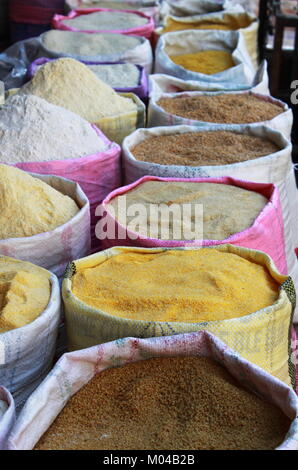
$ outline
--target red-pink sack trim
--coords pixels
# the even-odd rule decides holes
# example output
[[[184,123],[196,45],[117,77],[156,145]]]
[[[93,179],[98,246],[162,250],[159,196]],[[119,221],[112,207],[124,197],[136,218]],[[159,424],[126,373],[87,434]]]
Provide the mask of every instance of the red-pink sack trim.
[[[208,178],[166,178],[150,176],[145,176],[133,183],[115,190],[105,198],[102,204],[102,208],[106,215],[108,221],[115,224],[117,234],[118,226],[126,235],[126,239],[104,240],[100,242],[102,249],[120,245],[127,246],[156,247],[214,246],[226,244],[231,244],[265,252],[271,257],[282,274],[287,274],[287,265],[284,238],[284,226],[278,188],[273,184],[257,183],[237,179],[230,177]],[[224,240],[191,240],[193,241],[161,240],[143,236],[128,230],[116,221],[109,212],[107,206],[112,199],[125,193],[147,181],[182,182],[188,182],[228,184],[252,191],[258,192],[268,199],[268,203],[260,213],[250,228],[235,234]]]
[[[98,33],[108,33],[141,36],[150,39],[153,33],[155,26],[153,18],[144,14],[144,13],[134,10],[122,10],[99,8],[87,8],[89,9],[79,10],[71,10],[67,16],[57,14],[53,17],[52,21],[52,25],[54,29],[70,31],[77,32],[82,32],[91,34]],[[132,28],[115,30],[88,30],[78,29],[74,27],[65,25],[62,21],[73,19],[79,16],[101,11],[114,12],[124,12],[134,14],[145,18],[149,21],[144,25]]]

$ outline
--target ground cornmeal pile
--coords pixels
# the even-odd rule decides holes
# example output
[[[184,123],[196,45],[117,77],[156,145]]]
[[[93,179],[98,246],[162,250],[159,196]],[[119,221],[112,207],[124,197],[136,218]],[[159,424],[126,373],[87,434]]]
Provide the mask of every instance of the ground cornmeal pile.
[[[191,71],[209,75],[216,74],[224,71],[230,68],[235,66],[235,64],[232,56],[229,52],[220,50],[207,50],[194,53],[176,55],[174,56],[170,56],[170,58],[175,64],[180,66],[186,69]]]
[[[168,113],[186,118],[205,122],[237,124],[245,124],[270,120],[284,112],[282,107],[254,96],[249,94],[232,94],[184,96],[180,96],[168,98],[161,98],[156,104]]]
[[[66,54],[80,56],[91,57],[106,56],[106,61],[115,60],[111,55],[120,55],[135,48],[144,42],[144,38],[135,36],[131,36],[120,34],[107,34],[93,33],[93,34],[77,32],[53,30],[50,30],[42,35],[42,45],[49,51],[59,54]]]
[[[61,106],[79,115],[91,123],[95,123],[102,118],[110,116],[114,116],[131,112],[137,112],[137,105],[130,99],[122,97],[115,92],[113,88],[101,81],[87,66],[80,62],[70,58],[63,58],[48,62],[39,69],[31,80],[18,91],[18,95],[28,94],[32,94],[40,97],[55,105]]]
[[[135,216],[133,209],[133,205],[142,205],[146,210],[138,214],[136,232],[146,237],[165,240],[192,240],[196,229],[196,238],[212,240],[224,240],[236,233],[242,232],[251,226],[269,201],[266,197],[256,192],[226,184],[161,181],[146,181],[120,196],[113,198],[107,207],[110,213],[113,208],[117,220],[126,220],[126,226],[131,227],[131,222]],[[153,204],[158,208],[163,207],[167,208],[175,204],[181,209],[170,218],[165,215],[155,216],[151,209]],[[198,226],[202,221],[196,217],[196,205],[203,205],[202,235],[198,233]],[[182,217],[184,204],[191,205],[191,220]],[[125,206],[121,204],[125,196]]]
[[[242,387],[231,375],[228,371],[212,359],[203,357],[165,357],[149,359],[106,370],[97,375],[71,398],[54,422],[36,445],[35,450],[87,449],[92,450],[124,450],[128,449],[147,450],[224,450],[272,450],[282,443],[292,421],[277,407],[264,401],[256,395]]]
[[[212,247],[188,251],[171,250],[159,253],[138,253],[133,251],[117,255],[91,268],[78,269],[72,280],[72,291],[75,296],[87,304],[109,314],[119,317],[137,320],[185,322],[192,323],[242,317],[271,305],[277,300],[279,286],[269,273],[266,267],[249,261],[236,254],[221,252]]]
[[[76,215],[79,211],[77,204],[69,197],[64,195],[39,179],[33,177],[20,169],[6,165],[0,163],[0,239],[27,237],[50,231],[67,222]]]
[[[250,160],[277,152],[281,149],[272,141],[259,137],[227,131],[220,131],[216,132],[197,132],[177,134],[154,136],[145,139],[130,150],[133,155],[137,160],[145,162],[150,162],[163,165],[186,165],[190,166],[209,165],[217,165],[230,164]]]
[[[85,15],[80,15],[74,18],[61,21],[66,26],[75,28],[82,31],[102,31],[130,29],[142,26],[148,23],[149,20],[146,18],[136,14],[127,12],[107,11],[103,11],[99,12],[96,12]]]
[[[201,19],[195,20],[195,17],[191,22],[183,21],[187,18],[181,18],[181,22],[178,18],[167,17],[165,21],[165,25],[161,32],[161,34],[168,32],[187,30],[191,29],[200,30],[200,29],[205,30],[215,29],[216,30],[227,30],[231,31],[249,27],[253,22],[255,20],[246,13],[238,13],[234,16],[233,14],[227,14],[223,15],[222,19],[217,19],[206,21],[202,21]]]
[[[48,304],[50,299],[50,273],[44,269],[27,262],[21,261],[7,257],[0,257],[0,333],[24,326],[30,323],[34,320],[44,311]]]

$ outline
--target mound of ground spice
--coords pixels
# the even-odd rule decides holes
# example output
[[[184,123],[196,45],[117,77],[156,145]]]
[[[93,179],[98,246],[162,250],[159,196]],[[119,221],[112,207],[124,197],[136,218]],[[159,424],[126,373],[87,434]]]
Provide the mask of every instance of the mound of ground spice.
[[[213,248],[204,248],[196,250],[171,250],[157,253],[128,251],[114,256],[90,268],[78,268],[72,280],[72,291],[75,296],[86,304],[114,316],[136,320],[181,322],[192,323],[206,321],[217,321],[245,316],[272,305],[277,300],[279,293],[279,285],[271,275],[265,266],[250,261],[236,254],[223,252]]]
[[[235,66],[235,64],[232,56],[229,52],[222,50],[207,50],[205,51],[200,51],[195,53],[183,54],[172,56],[169,57],[175,64],[180,66],[188,70],[209,75],[216,74],[223,71]]]
[[[275,406],[264,401],[256,395],[245,389],[230,375],[228,371],[212,359],[203,357],[165,357],[146,360],[103,371],[95,377],[72,397],[53,423],[37,444],[34,450],[124,450],[128,449],[145,450],[185,450],[272,450],[281,444],[290,426],[290,420]]]
[[[259,98],[251,94],[230,94],[208,95],[197,95],[179,96],[168,98],[161,98],[156,104],[168,113],[189,119],[207,122],[237,124],[245,124],[270,120],[283,112],[283,108],[277,105]]]
[[[259,137],[227,131],[217,131],[215,132],[198,132],[167,135],[153,136],[144,140],[131,149],[133,156],[140,161],[166,165],[186,165],[190,166],[231,164],[261,157],[274,153],[280,150],[278,146],[270,140]]]

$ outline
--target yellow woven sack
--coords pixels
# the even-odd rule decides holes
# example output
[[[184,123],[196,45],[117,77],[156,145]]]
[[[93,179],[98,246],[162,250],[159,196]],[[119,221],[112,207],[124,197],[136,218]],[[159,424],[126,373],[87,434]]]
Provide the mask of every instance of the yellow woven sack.
[[[161,253],[169,248],[158,248],[148,249],[144,248],[116,247],[73,262],[69,266],[66,272],[62,288],[62,292],[65,310],[68,346],[70,350],[76,350],[124,337],[145,337],[162,336],[204,330],[211,332],[220,338],[230,347],[247,359],[288,384],[295,385],[295,369],[290,359],[291,353],[290,347],[292,320],[295,302],[295,290],[291,278],[280,274],[269,256],[262,252],[227,244],[208,248],[236,254],[248,260],[266,266],[272,276],[281,285],[278,299],[273,305],[243,317],[225,320],[196,323],[160,322],[127,319],[114,316],[87,305],[76,297],[72,292],[72,277],[77,270],[95,266],[116,255],[127,252],[151,253]],[[171,250],[195,250],[192,248],[171,248]]]
[[[245,40],[247,50],[256,68],[258,64],[258,45],[257,43],[259,23],[256,17],[246,12],[219,12],[217,13],[184,17],[166,16],[163,27],[155,29],[155,34],[158,36],[167,32],[195,29],[236,30],[241,32]]]
[[[127,112],[120,115],[105,117],[94,123],[98,127],[99,127],[106,136],[112,141],[117,143],[121,145],[123,139],[134,131],[138,128],[142,128],[146,126],[145,119],[145,106],[143,102],[139,98],[139,97],[132,93],[119,93],[121,96],[132,99],[137,106],[137,111]]]

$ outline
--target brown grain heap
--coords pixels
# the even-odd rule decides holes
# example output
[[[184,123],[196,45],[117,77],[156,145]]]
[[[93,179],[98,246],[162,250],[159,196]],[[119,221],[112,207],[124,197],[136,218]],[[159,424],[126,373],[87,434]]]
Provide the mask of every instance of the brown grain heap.
[[[186,165],[190,166],[231,164],[261,157],[274,153],[280,150],[276,144],[264,138],[227,131],[219,131],[217,132],[198,132],[178,134],[154,136],[144,140],[130,150],[134,156],[138,161],[151,162],[166,165]]]
[[[156,103],[168,113],[189,119],[206,122],[236,124],[246,124],[270,120],[283,112],[283,108],[277,105],[259,98],[251,94],[222,94],[218,95],[209,95],[181,96],[162,98]]]
[[[283,441],[291,421],[278,409],[240,386],[226,370],[212,359],[196,357],[167,357],[146,360],[101,372],[71,398],[66,406],[34,448],[40,450],[84,449],[91,450],[139,449],[164,450],[226,449],[261,450],[274,449]]]

